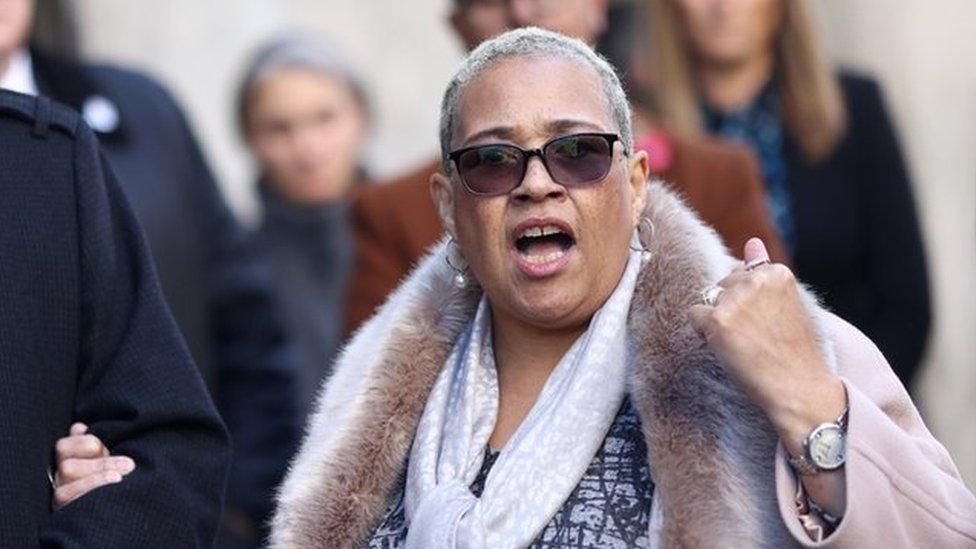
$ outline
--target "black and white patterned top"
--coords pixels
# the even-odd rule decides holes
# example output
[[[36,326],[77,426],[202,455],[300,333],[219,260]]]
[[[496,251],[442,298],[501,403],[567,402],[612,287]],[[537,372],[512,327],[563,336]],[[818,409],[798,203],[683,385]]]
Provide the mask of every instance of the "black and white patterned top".
[[[629,399],[623,404],[603,443],[578,485],[531,547],[538,549],[645,548],[649,546],[648,531],[654,487],[648,466],[646,445],[641,429],[639,418]],[[407,534],[402,483],[380,524],[365,546],[371,549],[392,549],[402,547]],[[470,488],[474,496],[480,496],[488,475],[498,456],[498,452],[488,451],[481,470]]]

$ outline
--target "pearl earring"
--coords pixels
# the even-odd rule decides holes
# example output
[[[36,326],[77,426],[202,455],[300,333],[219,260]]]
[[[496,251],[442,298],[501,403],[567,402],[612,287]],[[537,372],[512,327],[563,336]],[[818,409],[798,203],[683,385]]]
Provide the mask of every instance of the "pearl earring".
[[[455,262],[463,264],[463,258],[452,263],[451,256],[455,253],[461,258],[460,252],[452,237],[448,243],[445,255],[445,260],[448,265],[454,272],[452,281],[454,286],[459,289],[463,289],[468,286],[469,280],[467,273],[468,269],[466,265],[462,269],[455,265]]]
[[[652,242],[655,234],[655,228],[652,221],[647,218],[642,218],[639,223],[632,237],[631,250],[640,253],[641,266],[645,265],[649,262],[653,255],[648,244]]]
[[[453,283],[456,288],[461,289],[465,288],[468,283],[467,276],[463,273],[459,272],[454,275],[453,279]]]

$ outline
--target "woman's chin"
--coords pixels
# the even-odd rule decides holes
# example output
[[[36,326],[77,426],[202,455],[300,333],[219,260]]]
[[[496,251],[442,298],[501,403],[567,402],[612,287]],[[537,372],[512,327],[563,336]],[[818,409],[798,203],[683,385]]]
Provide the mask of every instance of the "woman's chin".
[[[564,253],[548,258],[526,258],[514,251],[510,256],[510,261],[506,268],[507,274],[496,280],[496,284],[483,284],[493,308],[503,307],[513,316],[527,323],[540,328],[563,329],[587,322],[593,311],[586,311],[591,301],[595,310],[603,300],[594,298],[601,292],[587,274],[581,252],[574,246]]]
[[[514,305],[516,316],[522,318],[524,322],[540,328],[558,330],[585,324],[595,311],[586,311],[587,294],[582,291],[576,291],[568,287],[548,288],[535,287],[537,288],[525,288],[515,296],[512,305]]]

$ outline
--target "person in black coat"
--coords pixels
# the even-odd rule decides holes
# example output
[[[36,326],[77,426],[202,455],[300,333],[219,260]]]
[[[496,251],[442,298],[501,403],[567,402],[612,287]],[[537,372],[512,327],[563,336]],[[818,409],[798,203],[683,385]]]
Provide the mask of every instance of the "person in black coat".
[[[794,263],[798,273],[815,288],[835,313],[859,327],[878,345],[903,383],[909,388],[917,375],[931,324],[929,285],[924,248],[909,176],[878,85],[869,78],[841,72],[840,84],[849,120],[849,131],[834,153],[822,162],[807,162],[795,140],[786,139],[785,153],[796,231]]]
[[[665,121],[682,132],[706,131],[751,146],[761,162],[770,213],[791,254],[797,276],[812,287],[830,309],[862,330],[881,350],[905,386],[910,388],[919,368],[930,329],[930,292],[923,241],[908,173],[878,85],[870,79],[832,68],[818,39],[809,0],[733,3],[648,0],[656,39],[653,64],[659,71],[655,93]]]
[[[235,451],[228,488],[228,510],[232,517],[251,524],[241,527],[241,534],[260,526],[271,511],[273,488],[278,484],[297,442],[298,422],[293,390],[293,357],[272,299],[270,273],[254,241],[237,222],[227,207],[182,112],[162,87],[140,74],[111,67],[79,65],[50,58],[36,52],[31,57],[40,92],[79,108],[97,133],[127,195],[146,231],[166,298],[231,433]]]
[[[229,211],[180,107],[158,83],[136,72],[112,67],[85,64],[25,47],[30,18],[12,18],[24,35],[19,38],[0,26],[0,88],[6,83],[24,93],[45,95],[77,109],[95,131],[129,201],[146,232],[165,297],[232,436],[235,451],[228,488],[228,521],[241,536],[256,538],[258,527],[270,513],[274,487],[280,480],[297,442],[298,423],[293,389],[294,361],[272,298],[270,273],[256,244]],[[21,0],[12,4],[31,5]]]
[[[162,296],[143,234],[90,130],[73,111],[47,99],[0,91],[0,264],[0,446],[0,547],[206,547],[212,544],[221,511],[222,495],[230,455],[227,435]],[[112,453],[132,457],[137,467],[119,483],[103,486],[51,513],[54,445],[74,421],[84,421]]]
[[[830,155],[815,163],[807,159],[797,138],[784,134],[779,155],[775,155],[759,141],[755,146],[767,170],[767,182],[781,174],[786,189],[790,223],[788,240],[798,276],[813,287],[833,311],[864,331],[878,345],[904,384],[910,387],[922,356],[930,322],[928,283],[923,246],[907,171],[877,83],[865,77],[841,72],[839,80],[848,121],[848,131]],[[738,124],[734,117],[710,111],[707,118],[709,126],[720,133]],[[772,88],[767,88],[743,117],[748,119],[766,110]],[[755,133],[758,137],[766,133],[761,127]]]

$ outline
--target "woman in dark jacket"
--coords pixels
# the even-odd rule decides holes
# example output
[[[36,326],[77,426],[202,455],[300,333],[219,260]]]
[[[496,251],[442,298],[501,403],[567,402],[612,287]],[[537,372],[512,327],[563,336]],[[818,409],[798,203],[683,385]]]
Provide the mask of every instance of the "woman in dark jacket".
[[[329,45],[306,37],[287,37],[273,41],[261,48],[250,62],[239,93],[239,118],[241,131],[257,163],[261,176],[258,186],[265,213],[257,235],[271,261],[275,287],[283,309],[285,325],[297,350],[297,402],[301,412],[306,412],[340,342],[345,290],[353,257],[352,241],[348,225],[349,196],[363,175],[361,157],[369,120],[366,95],[360,78],[341,54]]]
[[[878,86],[867,78],[831,71],[817,37],[806,0],[766,0],[755,2],[715,2],[708,0],[653,0],[651,14],[656,45],[654,53],[660,76],[657,95],[662,118],[681,133],[706,131],[751,145],[761,162],[770,212],[794,260],[797,275],[812,286],[830,308],[863,330],[882,350],[902,381],[910,386],[924,350],[930,322],[929,290],[923,246],[908,174]]]

